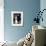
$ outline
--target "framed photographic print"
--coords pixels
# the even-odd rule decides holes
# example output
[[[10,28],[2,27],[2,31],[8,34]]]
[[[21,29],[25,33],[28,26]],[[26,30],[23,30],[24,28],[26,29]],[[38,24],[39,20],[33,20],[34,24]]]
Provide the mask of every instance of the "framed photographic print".
[[[12,11],[11,14],[11,18],[12,26],[23,26],[23,12],[21,11]]]

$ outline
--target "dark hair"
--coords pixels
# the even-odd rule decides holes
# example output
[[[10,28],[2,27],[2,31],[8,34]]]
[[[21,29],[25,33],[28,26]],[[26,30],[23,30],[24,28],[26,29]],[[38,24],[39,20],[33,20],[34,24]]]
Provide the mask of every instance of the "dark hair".
[[[19,22],[21,19],[21,15],[20,13],[18,17],[17,15],[17,21]]]

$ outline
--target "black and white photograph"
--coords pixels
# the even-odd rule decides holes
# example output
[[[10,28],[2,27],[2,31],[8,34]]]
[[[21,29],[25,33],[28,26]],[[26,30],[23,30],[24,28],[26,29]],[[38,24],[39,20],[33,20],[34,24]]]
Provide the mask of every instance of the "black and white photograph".
[[[11,14],[12,26],[23,26],[23,12],[17,11],[12,11]]]

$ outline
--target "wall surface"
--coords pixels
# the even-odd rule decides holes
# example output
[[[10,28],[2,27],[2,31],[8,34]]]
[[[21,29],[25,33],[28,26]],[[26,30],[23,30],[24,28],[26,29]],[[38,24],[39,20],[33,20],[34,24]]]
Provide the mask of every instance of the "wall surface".
[[[10,41],[17,41],[21,38],[25,36],[30,30],[31,32],[32,27],[32,23],[34,22],[32,22],[35,16],[36,17],[37,16],[36,13],[37,12],[40,10],[40,0],[4,0],[5,4],[4,2],[5,7],[3,8],[5,8],[4,11],[4,21],[5,19],[4,24],[4,28],[5,26],[4,30],[5,34],[4,32],[5,38],[5,40]],[[24,25],[20,27],[12,26],[11,25],[11,11],[23,11],[24,21]]]
[[[46,10],[44,10],[42,17],[43,17],[43,21],[44,22],[40,21],[40,25],[45,26],[46,28]],[[46,0],[40,0],[40,10],[43,11],[41,10],[46,9]]]

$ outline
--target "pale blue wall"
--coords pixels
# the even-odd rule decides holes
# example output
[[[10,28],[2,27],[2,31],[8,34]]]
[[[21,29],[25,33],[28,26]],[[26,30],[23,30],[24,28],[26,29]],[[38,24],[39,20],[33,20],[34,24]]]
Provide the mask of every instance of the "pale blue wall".
[[[46,10],[43,12],[42,18],[43,16],[43,21],[44,22],[40,21],[40,25],[45,26],[46,28]],[[46,0],[41,0],[40,3],[40,10],[43,11],[41,10],[46,9],[46,4]]]
[[[5,27],[4,28],[5,34],[4,32],[5,38],[5,40],[12,41],[17,41],[21,38],[25,36],[25,34],[27,34],[30,30],[31,32],[32,25],[32,21],[35,16],[36,18],[36,12],[39,11],[40,7],[40,0],[4,0],[5,4],[4,2],[5,7],[3,8],[5,8],[4,11],[4,21],[5,19],[4,24]],[[24,26],[22,27],[15,27],[11,26],[11,11],[15,11],[13,10],[18,11],[23,11],[24,15],[23,14],[24,18]]]

